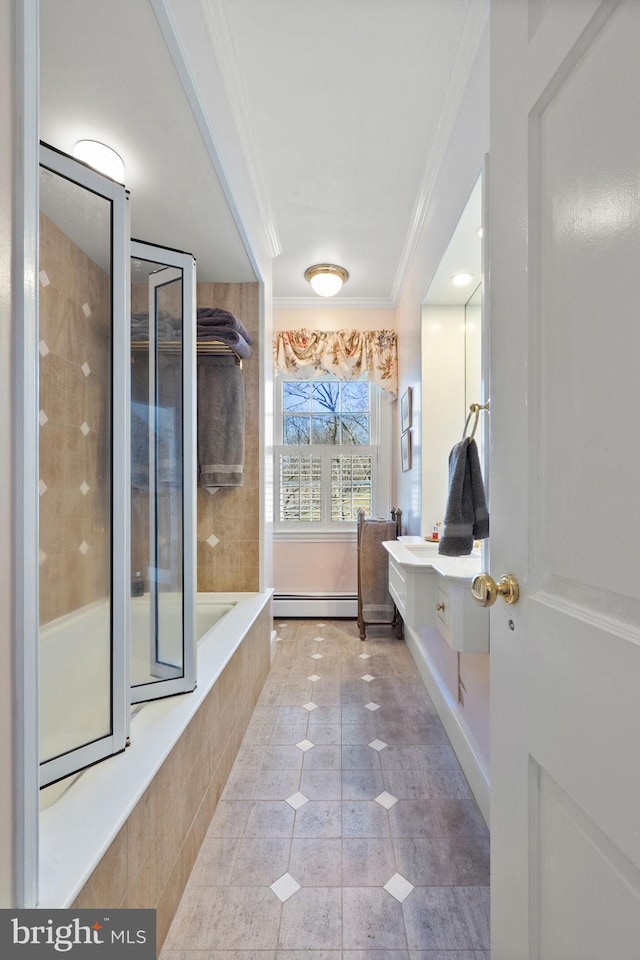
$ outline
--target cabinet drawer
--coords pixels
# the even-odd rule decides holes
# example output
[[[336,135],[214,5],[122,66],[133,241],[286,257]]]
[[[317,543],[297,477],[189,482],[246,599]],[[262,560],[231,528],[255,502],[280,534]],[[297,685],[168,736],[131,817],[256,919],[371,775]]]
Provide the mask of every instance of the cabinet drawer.
[[[398,605],[404,609],[406,602],[406,580],[402,568],[398,566],[390,560],[388,573],[389,579],[389,590]]]
[[[437,600],[437,615],[439,623],[448,630],[450,626],[450,602],[448,593],[439,586],[438,585]]]

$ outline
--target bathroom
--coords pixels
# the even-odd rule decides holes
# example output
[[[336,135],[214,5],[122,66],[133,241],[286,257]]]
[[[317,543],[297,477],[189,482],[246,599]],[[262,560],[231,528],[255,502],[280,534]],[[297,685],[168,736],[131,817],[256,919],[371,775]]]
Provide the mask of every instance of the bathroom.
[[[264,484],[267,434],[259,421],[271,403],[273,373],[270,346],[269,264],[248,257],[201,140],[201,149],[189,155],[190,168],[201,171],[200,203],[214,208],[226,242],[216,247],[215,236],[185,208],[179,185],[188,176],[177,160],[157,167],[153,175],[165,177],[166,210],[137,222],[136,195],[144,193],[145,162],[132,147],[126,155],[130,233],[156,245],[155,254],[140,251],[131,264],[132,304],[145,303],[148,277],[135,275],[141,264],[182,248],[197,256],[197,280],[193,294],[197,307],[221,306],[241,318],[254,340],[253,355],[242,363],[246,390],[244,485],[211,493],[203,489],[183,490],[184,504],[177,497],[174,514],[195,517],[196,540],[189,545],[185,525],[185,565],[176,582],[188,576],[188,556],[192,551],[199,598],[216,593],[218,602],[235,607],[225,615],[225,635],[199,649],[198,688],[189,698],[161,700],[134,708],[132,720],[122,719],[120,736],[130,736],[131,747],[74,780],[55,767],[43,792],[39,831],[40,870],[25,871],[22,880],[27,899],[33,897],[37,871],[40,904],[139,903],[158,907],[160,937],[167,931],[207,822],[219,797],[271,656],[272,637],[264,603],[270,576],[269,505]],[[121,364],[115,383],[141,363],[110,330],[108,237],[98,237],[102,252],[83,253],[87,242],[73,225],[65,236],[54,221],[60,202],[71,221],[72,197],[56,197],[56,177],[45,170],[41,187],[39,364],[40,370],[40,599],[43,759],[96,742],[108,726],[109,709],[125,714],[122,692],[109,708],[110,681],[130,668],[113,652],[108,629],[110,552],[128,549],[118,523],[109,532],[122,490],[111,501],[106,483],[110,456],[123,456],[118,442],[111,447],[109,364]],[[420,367],[402,353],[420,330],[412,316],[409,330],[403,330],[402,300],[399,309],[333,311],[328,323],[399,330],[403,391],[412,386],[414,399],[413,466],[410,474],[388,479],[387,498],[396,479],[398,501],[405,505],[405,532],[420,532]],[[147,36],[147,77],[134,57],[121,56],[112,99],[121,101],[136,87],[131,125],[148,139],[146,158],[163,154],[166,132],[156,119],[144,116],[166,54],[159,29],[142,5],[127,14],[133,27]],[[40,138],[70,152],[69,136],[61,134],[58,102],[71,99],[75,73],[63,70],[67,38],[51,7],[40,9]],[[59,635],[46,636],[46,624],[56,619],[66,625],[74,610],[98,606],[104,606],[68,638],[70,660],[77,659],[88,629],[95,642],[91,674],[71,676],[61,668]],[[150,565],[149,522],[133,491],[131,576]],[[81,687],[91,690],[93,703],[101,703],[95,729],[85,724],[80,737],[71,710],[66,731],[57,730],[61,702],[77,703]],[[174,117],[174,136],[193,139],[194,116],[176,79],[162,108]],[[482,149],[450,193],[456,194],[441,231],[443,238],[453,228],[478,173]],[[55,310],[64,296],[70,300],[76,324],[58,342]],[[34,784],[25,783],[25,828],[33,851]],[[89,214],[80,200],[80,218],[104,224],[94,196]],[[91,28],[116,43],[109,16]],[[164,859],[158,871],[154,847],[162,830]],[[192,792],[177,789],[187,774],[195,779]],[[237,650],[229,637],[236,631],[248,638]],[[92,811],[78,830],[77,807]],[[322,313],[314,310],[303,322],[322,324]],[[283,328],[287,310],[276,310],[275,326]],[[108,810],[99,802],[109,776]],[[212,745],[203,733],[213,725],[218,732]],[[78,76],[88,64],[78,53]],[[123,616],[114,595],[113,617]],[[89,44],[82,56],[96,62]],[[181,264],[185,286],[190,264]],[[184,807],[185,793],[198,808]],[[190,660],[185,647],[182,673]],[[143,596],[150,591],[143,572]],[[115,565],[113,584],[122,572]],[[161,758],[176,743],[165,763]],[[110,60],[105,39],[103,57]]]

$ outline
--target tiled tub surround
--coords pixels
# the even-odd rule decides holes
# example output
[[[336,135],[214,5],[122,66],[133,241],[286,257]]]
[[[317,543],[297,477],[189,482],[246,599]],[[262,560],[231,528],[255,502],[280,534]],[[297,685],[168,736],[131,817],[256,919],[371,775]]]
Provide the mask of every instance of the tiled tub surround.
[[[210,825],[161,955],[164,960],[304,960],[325,960],[489,960],[489,835],[485,824],[405,644],[392,638],[387,628],[371,628],[372,637],[361,644],[354,621],[311,622],[278,623],[279,650],[218,807]]]
[[[245,596],[205,638],[199,650],[199,685],[196,692],[144,705],[132,722],[132,746],[123,753],[86,771],[56,803],[42,813],[41,820],[41,906],[157,908],[158,944],[162,944],[240,745],[266,677],[270,661],[271,606],[270,593]],[[95,848],[98,864],[79,893],[69,893],[73,880],[68,871],[69,850],[60,825],[64,822],[75,849]],[[113,823],[111,835],[116,837],[103,855],[95,839],[97,806],[105,807],[98,826],[104,830]],[[244,635],[237,630],[243,616],[251,619]],[[173,732],[179,723],[183,731],[179,737]],[[136,796],[135,778],[142,783]],[[123,814],[115,813],[120,804]]]
[[[253,355],[242,362],[245,387],[245,456],[243,485],[239,487],[220,488],[213,496],[206,489],[198,488],[197,517],[198,591],[251,591],[259,588],[259,434],[260,416],[259,393],[259,285],[255,283],[199,283],[197,285],[197,305],[204,307],[216,306],[228,310],[237,316],[248,329],[253,339]]]

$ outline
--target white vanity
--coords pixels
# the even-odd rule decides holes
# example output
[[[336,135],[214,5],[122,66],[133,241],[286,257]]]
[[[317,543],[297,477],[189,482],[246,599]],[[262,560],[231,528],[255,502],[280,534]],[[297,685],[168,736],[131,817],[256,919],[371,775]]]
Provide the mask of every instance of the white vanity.
[[[464,653],[487,653],[489,649],[489,610],[478,605],[473,599],[470,587],[472,579],[482,571],[480,554],[463,557],[447,557],[438,555],[438,544],[428,542],[419,537],[406,536],[382,543],[389,555],[389,590],[404,621],[410,627],[435,627],[454,650]]]

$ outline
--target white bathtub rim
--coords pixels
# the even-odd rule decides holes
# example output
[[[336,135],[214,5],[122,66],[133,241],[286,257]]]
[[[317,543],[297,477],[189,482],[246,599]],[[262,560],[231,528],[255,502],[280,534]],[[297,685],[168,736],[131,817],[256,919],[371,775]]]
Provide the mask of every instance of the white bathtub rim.
[[[215,602],[236,604],[233,608],[204,635],[198,647],[198,686],[194,692],[144,704],[132,720],[132,744],[125,752],[102,762],[84,772],[59,799],[40,814],[39,891],[38,907],[65,908],[72,904],[124,824],[246,635],[271,598],[273,590],[257,593],[198,594],[198,598],[215,597]]]

